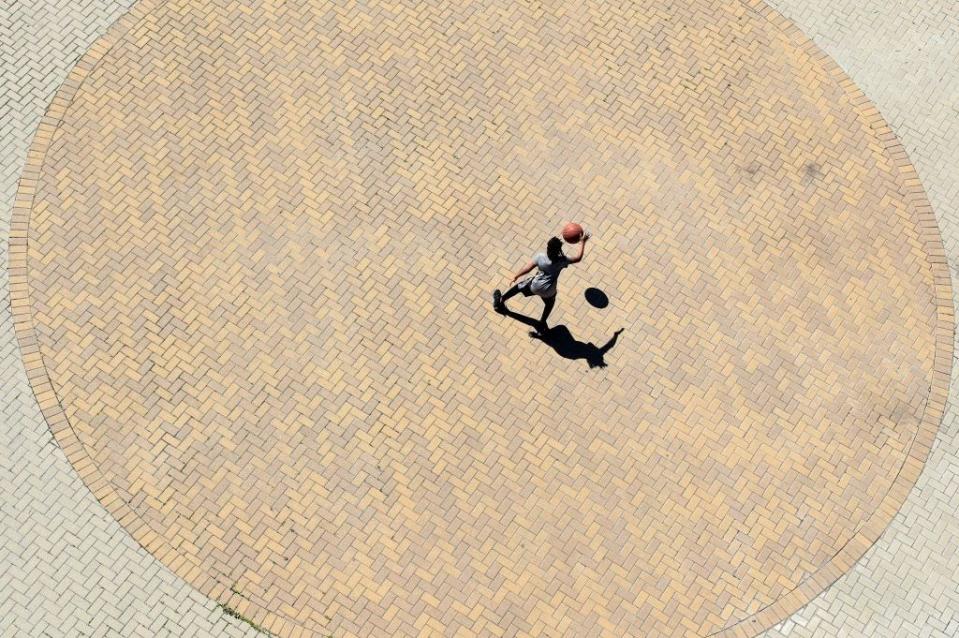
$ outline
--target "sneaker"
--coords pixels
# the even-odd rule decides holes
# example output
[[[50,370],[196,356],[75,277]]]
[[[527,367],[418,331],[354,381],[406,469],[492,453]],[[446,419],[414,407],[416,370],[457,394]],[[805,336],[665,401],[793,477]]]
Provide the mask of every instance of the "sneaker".
[[[494,310],[498,312],[502,312],[505,310],[505,306],[502,300],[502,292],[498,289],[493,291],[493,304]]]

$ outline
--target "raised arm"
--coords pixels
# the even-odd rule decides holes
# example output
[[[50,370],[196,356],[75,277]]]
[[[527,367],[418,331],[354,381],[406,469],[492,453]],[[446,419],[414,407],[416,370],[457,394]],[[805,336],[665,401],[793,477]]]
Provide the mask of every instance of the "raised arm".
[[[535,268],[535,262],[530,261],[519,271],[515,275],[511,281],[515,283],[519,279],[530,272]]]
[[[577,255],[568,259],[570,263],[576,263],[580,262],[583,258],[585,249],[586,241],[590,238],[590,234],[584,231],[581,237],[579,244],[579,251]]]

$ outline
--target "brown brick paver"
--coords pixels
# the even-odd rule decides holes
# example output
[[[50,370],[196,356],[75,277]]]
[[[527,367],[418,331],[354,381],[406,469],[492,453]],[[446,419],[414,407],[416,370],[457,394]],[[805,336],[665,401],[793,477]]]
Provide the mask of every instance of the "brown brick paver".
[[[11,300],[28,374],[50,427],[88,486],[142,545],[199,589],[280,635],[621,635],[752,635],[798,608],[848,569],[884,529],[917,477],[941,416],[951,361],[952,319],[948,278],[934,220],[905,155],[875,110],[829,61],[762,5],[708,1],[647,5],[464,3],[445,7],[374,2],[342,9],[325,2],[200,3],[143,1],[88,53],[49,108],[24,174],[11,231]],[[601,370],[564,359],[488,309],[488,292],[546,232],[568,218],[584,220],[597,236],[586,262],[565,276],[557,317],[580,340],[602,343],[620,326],[626,329]],[[607,311],[590,310],[579,293],[595,284],[614,301]]]

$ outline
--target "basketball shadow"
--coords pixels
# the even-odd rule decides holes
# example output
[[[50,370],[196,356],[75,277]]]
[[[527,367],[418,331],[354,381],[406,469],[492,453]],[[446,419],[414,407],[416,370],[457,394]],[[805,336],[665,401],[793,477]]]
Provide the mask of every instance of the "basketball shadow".
[[[587,302],[594,308],[603,309],[609,306],[609,298],[602,290],[591,286],[584,291],[584,296]]]
[[[624,331],[622,329],[615,331],[612,337],[602,346],[598,346],[590,342],[583,342],[575,339],[569,330],[565,325],[552,326],[546,334],[530,333],[531,337],[540,341],[549,346],[561,357],[571,360],[585,360],[590,369],[608,367],[604,356],[616,345],[619,335]],[[532,318],[510,310],[506,310],[503,315],[534,328],[538,327],[538,322]]]

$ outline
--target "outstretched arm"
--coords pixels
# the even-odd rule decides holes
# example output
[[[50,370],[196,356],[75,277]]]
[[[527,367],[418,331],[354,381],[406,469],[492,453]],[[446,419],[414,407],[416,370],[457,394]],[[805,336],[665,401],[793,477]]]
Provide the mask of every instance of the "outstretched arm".
[[[532,271],[535,267],[534,262],[530,261],[519,271],[515,275],[511,281],[514,283],[522,277]]]
[[[581,239],[579,243],[579,251],[577,255],[568,259],[570,263],[578,263],[583,259],[585,248],[586,243],[590,236],[588,232],[584,231],[581,236]]]

